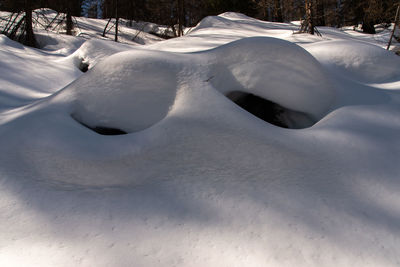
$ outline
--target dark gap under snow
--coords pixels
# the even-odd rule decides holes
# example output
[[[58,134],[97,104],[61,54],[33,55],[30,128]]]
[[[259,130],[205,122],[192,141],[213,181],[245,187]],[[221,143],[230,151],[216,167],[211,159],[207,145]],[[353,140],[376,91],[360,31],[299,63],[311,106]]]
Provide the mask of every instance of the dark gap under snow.
[[[116,128],[109,127],[103,126],[90,126],[84,123],[78,119],[73,115],[71,115],[72,118],[80,124],[89,129],[101,135],[111,135],[109,136],[116,135],[124,135],[128,133],[126,131]]]
[[[250,93],[243,92],[239,91],[232,91],[226,95],[227,97],[239,106],[253,115],[269,123],[282,128],[297,129],[306,128],[311,126],[317,122],[306,114],[302,112],[296,111],[289,109],[271,101]]]

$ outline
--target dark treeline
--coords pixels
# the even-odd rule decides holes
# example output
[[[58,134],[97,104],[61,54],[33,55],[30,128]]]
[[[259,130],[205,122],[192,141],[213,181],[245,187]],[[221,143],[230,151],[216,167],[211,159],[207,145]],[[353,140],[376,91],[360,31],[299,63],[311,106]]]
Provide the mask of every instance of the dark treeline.
[[[184,26],[194,26],[204,17],[210,15],[216,15],[228,11],[240,12],[249,16],[264,20],[280,22],[284,22],[304,19],[306,15],[306,3],[309,2],[312,9],[313,19],[314,26],[338,26],[362,24],[366,32],[372,33],[372,25],[380,23],[388,23],[392,21],[395,15],[398,0],[104,0],[103,4],[103,17],[111,17],[115,16],[115,2],[118,2],[119,17],[139,21],[150,21],[161,24],[166,24],[177,23],[180,14],[179,7],[183,3],[183,22]],[[94,5],[98,0],[93,0]]]
[[[26,29],[26,43],[33,45],[34,41],[30,37],[33,32],[30,28],[32,17],[32,10],[39,8],[49,8],[65,14],[67,34],[71,34],[73,16],[88,15],[92,17],[113,18],[122,18],[134,21],[147,21],[167,25],[179,25],[177,35],[182,34],[182,28],[196,25],[204,16],[215,15],[228,11],[239,12],[259,19],[278,22],[286,22],[296,20],[307,20],[308,32],[313,33],[314,26],[332,26],[336,27],[361,24],[364,32],[369,33],[375,33],[374,25],[380,23],[389,23],[393,21],[399,0],[0,0],[0,9],[13,12],[25,12],[24,24]]]
[[[239,12],[260,19],[281,22],[304,19],[306,13],[305,8],[306,0],[0,0],[0,6],[2,10],[13,11],[20,11],[24,10],[27,2],[34,9],[44,7],[50,8],[60,12],[69,13],[75,16],[82,15],[82,6],[87,5],[97,12],[96,6],[100,4],[103,18],[115,17],[115,9],[118,9],[118,17],[138,21],[149,21],[167,25],[178,21],[180,5],[183,6],[183,26],[193,26],[206,16],[219,14],[228,11]],[[393,21],[398,0],[310,0],[313,10],[315,26],[334,26],[351,25],[362,23],[369,25]]]
[[[74,16],[79,16],[81,13],[81,8],[83,0],[0,0],[0,6],[1,10],[14,12],[25,11],[27,4],[31,9],[46,8],[50,8],[56,10],[60,12],[69,13]]]

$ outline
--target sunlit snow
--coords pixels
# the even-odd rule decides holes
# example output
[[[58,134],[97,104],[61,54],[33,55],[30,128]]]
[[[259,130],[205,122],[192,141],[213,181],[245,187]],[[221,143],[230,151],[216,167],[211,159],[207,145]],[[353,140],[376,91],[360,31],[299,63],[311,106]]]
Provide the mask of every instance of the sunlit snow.
[[[374,35],[365,35],[345,29],[321,28],[322,37],[294,33],[300,28],[296,24],[263,22],[235,13],[225,13],[216,17],[207,17],[184,37],[158,42],[150,40],[147,45],[116,44],[110,41],[49,34],[53,43],[43,50],[25,47],[0,35],[0,266],[329,266],[400,266],[400,58],[391,51],[383,50],[390,31]],[[257,118],[233,101],[244,94],[250,94],[269,101],[288,111],[276,116],[292,127],[284,128]],[[86,24],[100,30],[105,20],[82,19]],[[95,129],[116,131],[117,135],[101,135]],[[88,67],[87,73],[79,70],[83,63]]]

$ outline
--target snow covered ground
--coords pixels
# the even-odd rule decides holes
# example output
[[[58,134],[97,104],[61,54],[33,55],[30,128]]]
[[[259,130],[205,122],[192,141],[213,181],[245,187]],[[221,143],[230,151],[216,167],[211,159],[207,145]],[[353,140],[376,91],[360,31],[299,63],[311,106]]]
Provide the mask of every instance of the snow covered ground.
[[[259,21],[236,13],[225,13],[217,17],[207,17],[185,37],[140,46],[121,44],[99,39],[85,40],[53,34],[46,50],[30,49],[0,35],[0,266],[329,266],[400,266],[400,58],[384,48],[389,34],[388,30],[376,35],[364,35],[354,31],[320,28],[322,37],[294,33],[299,26]],[[282,128],[259,119],[234,103],[235,97],[251,93],[287,108],[285,120],[293,129]],[[93,130],[118,129],[120,135],[101,135]],[[80,72],[82,64],[88,64],[89,72]]]

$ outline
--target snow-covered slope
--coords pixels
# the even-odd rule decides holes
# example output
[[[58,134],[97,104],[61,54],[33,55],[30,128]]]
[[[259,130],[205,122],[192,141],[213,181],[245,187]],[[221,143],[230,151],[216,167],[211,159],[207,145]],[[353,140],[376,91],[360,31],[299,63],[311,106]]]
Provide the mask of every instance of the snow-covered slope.
[[[74,52],[64,56],[23,47],[3,37],[0,48],[1,66],[7,73],[1,72],[0,134],[0,266],[398,266],[400,262],[400,166],[400,91],[399,58],[382,48],[374,40],[327,28],[322,30],[323,38],[294,33],[295,25],[261,22],[233,12],[207,18],[185,37],[143,46],[112,45],[106,41],[89,40]],[[288,109],[287,118],[302,129],[281,128],[257,118],[234,103],[232,93],[257,95]],[[96,132],[111,128],[119,135],[102,135]],[[87,73],[81,73],[78,68],[83,61],[90,65]]]

